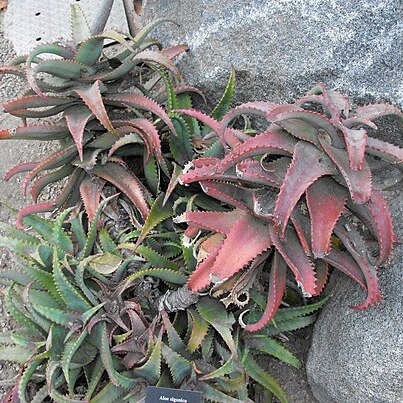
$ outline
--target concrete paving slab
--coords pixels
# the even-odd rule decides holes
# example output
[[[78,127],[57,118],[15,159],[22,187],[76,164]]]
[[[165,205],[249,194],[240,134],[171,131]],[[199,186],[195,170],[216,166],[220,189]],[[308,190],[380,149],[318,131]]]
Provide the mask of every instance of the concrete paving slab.
[[[17,54],[25,54],[39,44],[53,41],[61,39],[67,40],[71,40],[70,19],[70,4],[79,4],[87,18],[90,25],[96,17],[100,4],[102,0],[8,0],[8,4],[4,18],[4,32],[5,36],[11,43],[14,49]],[[115,28],[127,32],[128,29],[122,0],[115,0],[112,11],[107,24],[107,28]]]

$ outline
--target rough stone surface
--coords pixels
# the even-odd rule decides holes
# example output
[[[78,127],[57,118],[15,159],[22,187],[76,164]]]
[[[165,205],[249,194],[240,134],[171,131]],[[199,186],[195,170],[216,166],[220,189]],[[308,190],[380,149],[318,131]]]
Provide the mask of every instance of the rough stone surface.
[[[395,248],[393,263],[380,271],[381,284],[384,300],[379,306],[363,311],[355,311],[348,307],[363,300],[364,294],[354,282],[339,274],[332,279],[334,286],[331,291],[332,297],[321,313],[315,325],[307,366],[308,381],[315,396],[321,403],[343,403],[347,402],[362,403],[399,403],[403,401],[403,323],[402,319],[403,305],[403,244]],[[398,236],[403,236],[403,205],[401,193],[387,192],[391,203]]]
[[[97,0],[8,0],[4,21],[4,30],[5,36],[11,43],[14,49],[17,54],[23,54],[28,52],[33,48],[41,44],[58,40],[71,40],[70,4],[78,4],[84,12],[88,23],[92,24],[97,15],[101,1]],[[115,0],[106,28],[115,28],[124,31],[128,30],[122,0]]]
[[[190,49],[189,54],[181,59],[180,67],[188,81],[205,89],[210,99],[216,99],[225,86],[231,64],[235,67],[237,75],[237,103],[255,100],[271,100],[277,102],[287,102],[304,93],[319,81],[350,96],[355,101],[362,104],[371,101],[389,101],[403,106],[403,3],[398,0],[387,0],[380,2],[369,0],[282,0],[272,1],[250,0],[145,0],[143,17],[146,22],[159,17],[167,17],[178,22],[180,27],[165,25],[155,34],[166,43],[188,42]],[[401,143],[401,131],[393,135],[395,141]],[[385,138],[391,140],[391,133],[388,129]]]

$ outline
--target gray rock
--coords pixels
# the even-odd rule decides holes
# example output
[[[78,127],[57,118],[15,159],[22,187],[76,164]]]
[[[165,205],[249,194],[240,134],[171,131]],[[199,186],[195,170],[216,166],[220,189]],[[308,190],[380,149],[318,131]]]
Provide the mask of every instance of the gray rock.
[[[403,322],[401,318],[403,310],[403,246],[399,245],[395,250],[392,264],[380,271],[381,284],[384,300],[380,305],[363,311],[355,311],[348,307],[363,300],[364,294],[357,285],[342,275],[336,275],[332,280],[334,286],[331,291],[332,297],[321,313],[315,325],[311,347],[307,364],[307,373],[312,392],[319,401],[325,403],[339,402],[370,403],[399,403],[403,401]],[[397,234],[401,237],[403,226],[402,222],[403,206],[401,194],[389,194],[393,205],[392,209],[397,227]]]
[[[205,89],[210,99],[217,100],[226,83],[230,67],[234,65],[237,75],[237,103],[255,100],[271,100],[277,102],[291,101],[304,93],[319,81],[350,96],[355,101],[362,104],[371,101],[388,101],[403,106],[403,6],[400,0],[387,0],[380,2],[372,0],[299,0],[291,2],[287,0],[270,1],[254,0],[145,0],[143,21],[150,21],[159,17],[168,17],[178,22],[180,27],[164,25],[156,34],[165,44],[188,42],[190,49],[189,54],[181,59],[180,66],[187,80],[193,84]],[[402,132],[398,131],[392,135],[394,141],[402,144]],[[391,133],[389,129],[384,137],[391,141]]]

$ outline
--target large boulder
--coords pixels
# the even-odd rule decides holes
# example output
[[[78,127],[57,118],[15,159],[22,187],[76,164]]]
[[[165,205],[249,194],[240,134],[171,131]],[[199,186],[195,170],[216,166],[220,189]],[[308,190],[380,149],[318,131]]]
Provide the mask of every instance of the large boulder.
[[[312,392],[319,401],[325,403],[340,402],[369,403],[403,403],[403,323],[402,319],[403,305],[403,244],[395,248],[392,264],[380,271],[381,284],[384,300],[380,305],[363,311],[356,311],[348,308],[363,300],[363,292],[349,279],[341,275],[335,276],[332,280],[334,286],[331,291],[332,297],[321,313],[315,325],[311,347],[307,364],[307,373]],[[403,204],[401,194],[392,195],[392,209],[398,235],[402,237],[403,231]]]
[[[189,82],[205,89],[210,99],[217,99],[226,82],[232,64],[237,74],[237,102],[268,99],[277,102],[291,101],[308,90],[318,81],[322,81],[329,87],[340,90],[359,102],[388,100],[395,104],[403,105],[403,8],[400,0],[387,0],[380,2],[369,0],[308,0],[304,1],[272,0],[265,1],[257,0],[144,0],[143,5],[143,19],[147,22],[159,17],[167,17],[179,23],[179,27],[163,25],[156,34],[165,43],[188,42],[191,54],[182,58],[180,68]]]

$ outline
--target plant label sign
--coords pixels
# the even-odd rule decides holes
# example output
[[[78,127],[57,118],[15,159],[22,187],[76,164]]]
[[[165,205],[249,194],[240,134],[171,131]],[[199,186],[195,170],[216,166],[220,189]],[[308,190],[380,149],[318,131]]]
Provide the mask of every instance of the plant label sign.
[[[148,386],[147,391],[145,403],[164,403],[162,402],[171,403],[201,403],[202,392],[175,389],[159,387]]]

